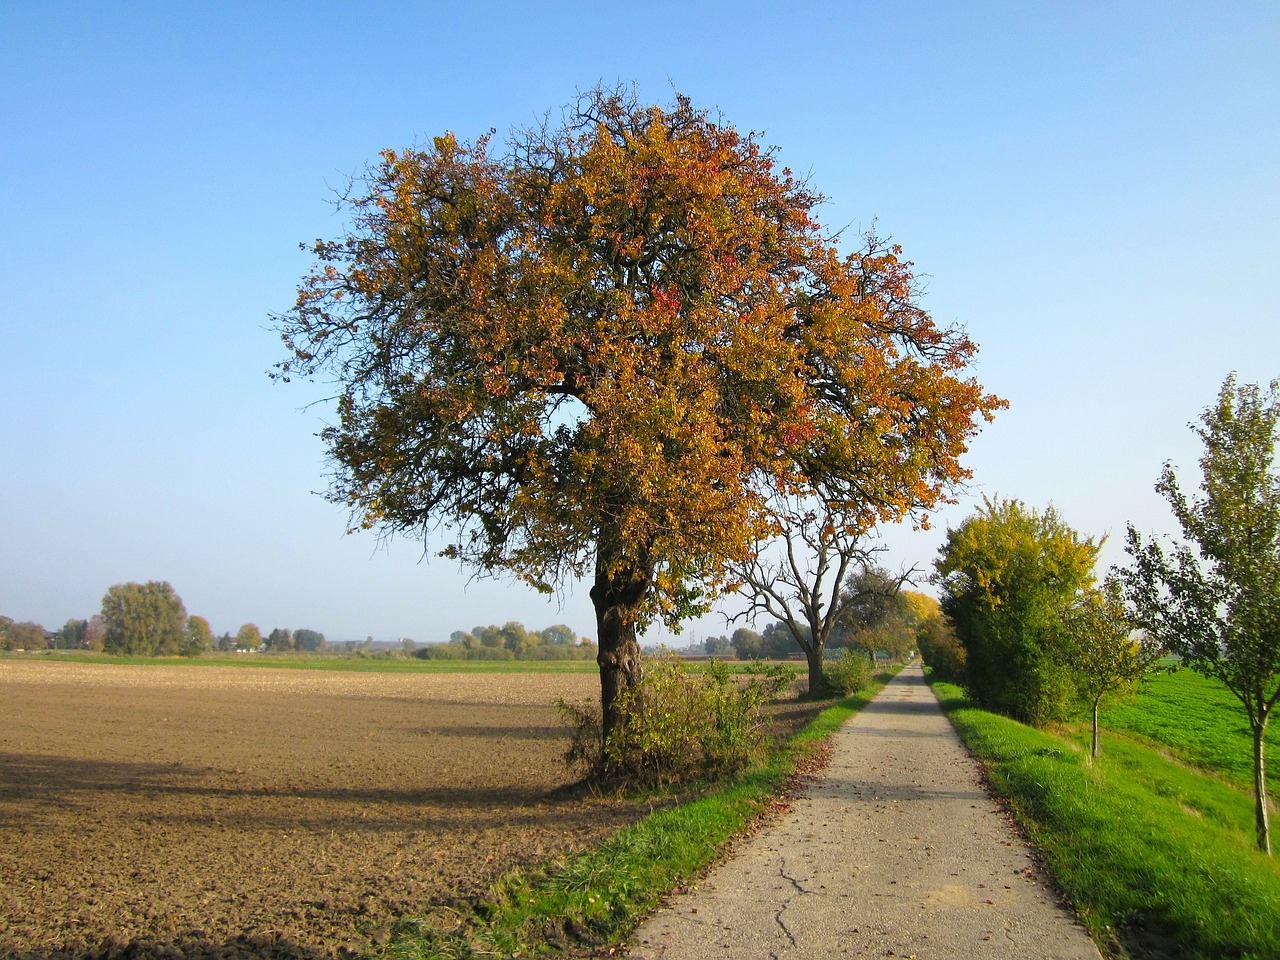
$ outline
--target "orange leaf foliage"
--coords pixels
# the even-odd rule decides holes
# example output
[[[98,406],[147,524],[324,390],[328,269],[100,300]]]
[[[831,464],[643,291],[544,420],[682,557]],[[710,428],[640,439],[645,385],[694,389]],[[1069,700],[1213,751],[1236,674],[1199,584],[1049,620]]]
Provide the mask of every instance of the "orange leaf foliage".
[[[777,174],[770,151],[679,98],[670,108],[646,107],[625,96],[594,90],[560,127],[515,136],[501,159],[491,157],[489,138],[463,145],[450,133],[423,150],[387,151],[348,201],[354,224],[345,239],[314,244],[317,264],[279,325],[291,354],[281,373],[329,374],[341,384],[340,423],[325,434],[336,468],[332,496],[350,506],[360,523],[424,535],[440,526],[453,532],[449,553],[487,569],[504,568],[543,588],[607,565],[648,579],[646,616],[680,617],[695,588],[711,593],[723,586],[726,568],[771,528],[769,493],[823,491],[853,529],[927,509],[967,474],[958,461],[978,423],[1003,404],[964,372],[976,348],[959,330],[938,328],[916,302],[911,264],[872,235],[857,253],[841,257],[811,215],[819,198],[787,171]]]

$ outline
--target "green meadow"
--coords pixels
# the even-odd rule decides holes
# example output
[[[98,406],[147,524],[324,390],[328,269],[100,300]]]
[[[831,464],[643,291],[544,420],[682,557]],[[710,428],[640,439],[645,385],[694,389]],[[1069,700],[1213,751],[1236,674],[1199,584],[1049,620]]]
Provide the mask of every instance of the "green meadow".
[[[1107,714],[1117,728],[1105,731],[1101,757],[1090,760],[1086,728],[1057,733],[1033,728],[974,707],[958,687],[937,682],[934,688],[957,730],[984,767],[994,790],[1004,798],[1059,885],[1100,944],[1115,956],[1174,958],[1273,958],[1280,955],[1280,863],[1259,853],[1254,846],[1252,796],[1237,783],[1239,745],[1248,746],[1247,731],[1238,731],[1233,711],[1217,707],[1198,677],[1185,672],[1160,679],[1120,714]],[[1191,757],[1203,758],[1204,770],[1191,765]]]
[[[1155,677],[1137,697],[1130,701],[1104,706],[1101,715],[1102,725],[1108,729],[1163,748],[1174,758],[1208,772],[1216,774],[1244,789],[1252,789],[1252,736],[1243,706],[1220,682],[1206,678],[1188,669]],[[1280,761],[1280,724],[1271,723],[1267,730],[1268,757]],[[1269,792],[1280,793],[1280,766],[1271,762],[1268,771]]]

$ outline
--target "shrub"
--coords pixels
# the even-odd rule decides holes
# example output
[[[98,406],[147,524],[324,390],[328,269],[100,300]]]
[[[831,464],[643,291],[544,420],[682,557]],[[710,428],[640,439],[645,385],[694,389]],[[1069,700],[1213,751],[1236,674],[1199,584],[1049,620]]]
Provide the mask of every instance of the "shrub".
[[[823,677],[826,688],[830,693],[841,696],[847,696],[870,685],[873,674],[873,661],[865,652],[851,647],[844,647],[840,656],[824,664]]]
[[[1036,725],[1068,717],[1075,701],[1074,676],[1066,661],[1067,642],[1063,630],[1063,614],[1079,592],[1093,586],[1093,570],[1102,541],[1084,537],[1064,522],[1052,507],[1040,513],[1017,500],[985,501],[981,509],[948,534],[935,565],[942,594],[941,607],[964,646],[967,660],[965,685],[969,694],[984,707]]]
[[[745,767],[764,752],[768,743],[760,707],[793,679],[790,672],[768,671],[734,675],[720,662],[712,660],[703,671],[693,672],[676,656],[664,656],[648,663],[641,684],[620,694],[617,702],[622,718],[602,746],[599,710],[560,701],[556,702],[574,733],[566,759],[572,768],[586,768],[589,777],[612,787],[661,787],[726,776]]]
[[[917,641],[924,663],[931,668],[936,679],[962,685],[966,678],[966,652],[948,620],[941,615],[925,620],[918,629]]]
[[[800,670],[786,663],[778,663],[763,661],[752,661],[741,671],[748,676],[757,678],[762,694],[766,700],[773,699],[789,689],[800,675]],[[725,670],[724,664],[712,659],[708,665],[708,670]]]

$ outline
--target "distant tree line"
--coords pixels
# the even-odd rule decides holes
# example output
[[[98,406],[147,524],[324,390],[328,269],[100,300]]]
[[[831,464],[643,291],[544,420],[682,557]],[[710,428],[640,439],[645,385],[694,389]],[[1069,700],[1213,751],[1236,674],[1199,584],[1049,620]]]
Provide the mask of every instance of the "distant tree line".
[[[530,630],[518,621],[511,621],[503,625],[476,626],[469,631],[455,630],[447,643],[429,644],[415,651],[415,656],[424,659],[481,660],[593,660],[596,655],[596,645],[586,637],[579,637],[569,626],[557,624],[538,631]]]
[[[196,656],[208,652],[255,651],[260,650],[322,652],[329,648],[324,634],[310,629],[273,629],[265,638],[256,624],[246,623],[236,632],[215,636],[206,617],[188,614],[180,597],[167,581],[152,581],[145,583],[130,582],[112,585],[103,597],[100,612],[87,619],[69,619],[59,631],[51,632],[35,622],[15,623],[11,618],[0,616],[0,650],[78,649],[134,656]]]

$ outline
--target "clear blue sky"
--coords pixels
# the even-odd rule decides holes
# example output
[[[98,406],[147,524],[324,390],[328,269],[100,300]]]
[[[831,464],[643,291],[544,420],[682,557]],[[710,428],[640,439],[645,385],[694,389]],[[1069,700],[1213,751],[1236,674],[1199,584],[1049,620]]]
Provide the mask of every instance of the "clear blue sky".
[[[585,586],[556,604],[507,583],[478,582],[414,544],[344,536],[346,513],[313,493],[326,487],[318,387],[270,383],[265,372],[284,355],[267,317],[287,309],[308,262],[298,243],[342,232],[330,195],[385,147],[402,147],[451,129],[464,139],[527,124],[597,82],[634,81],[645,100],[668,102],[676,89],[779,147],[783,159],[831,199],[821,216],[830,227],[877,228],[900,243],[929,283],[925,304],[942,323],[961,323],[981,346],[976,375],[1012,405],[972,446],[973,491],[926,532],[888,530],[889,563],[930,565],[947,525],[959,523],[983,492],[1056,507],[1080,531],[1112,535],[1104,560],[1118,562],[1127,520],[1145,531],[1170,531],[1169,511],[1151,487],[1168,458],[1194,487],[1198,448],[1188,428],[1232,369],[1249,382],[1280,377],[1280,3],[642,2],[150,4],[0,0],[0,614],[53,627],[94,613],[111,583],[164,578],[218,633],[244,624],[319,628],[331,637],[444,639],[451,630],[511,619],[594,631]],[[722,632],[720,621],[706,618],[692,633]]]

